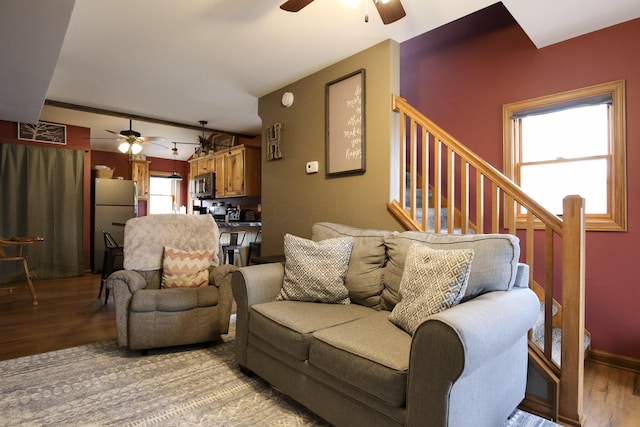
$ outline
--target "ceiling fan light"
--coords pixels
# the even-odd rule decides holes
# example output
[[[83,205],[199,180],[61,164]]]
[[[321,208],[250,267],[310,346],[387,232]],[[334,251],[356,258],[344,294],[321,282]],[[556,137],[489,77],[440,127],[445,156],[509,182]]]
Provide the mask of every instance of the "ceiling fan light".
[[[141,152],[142,150],[142,145],[136,142],[131,145],[131,150],[132,154],[137,154]]]
[[[123,153],[127,153],[128,152],[130,148],[130,144],[127,142],[122,142],[122,143],[118,145],[118,150]]]
[[[355,9],[359,6],[360,2],[360,0],[342,0],[343,3],[348,7]]]

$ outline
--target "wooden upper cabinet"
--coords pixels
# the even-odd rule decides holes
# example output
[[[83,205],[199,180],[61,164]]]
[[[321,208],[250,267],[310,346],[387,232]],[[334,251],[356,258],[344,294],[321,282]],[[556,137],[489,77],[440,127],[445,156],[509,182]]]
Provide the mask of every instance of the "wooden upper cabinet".
[[[225,179],[225,157],[227,156],[222,155],[218,155],[213,157],[214,165],[214,170],[216,173],[216,197],[224,197]]]
[[[214,158],[209,156],[201,160],[199,166],[200,166],[199,170],[199,174],[209,173],[215,171]]]
[[[230,151],[224,158],[224,163],[225,167],[224,174],[225,178],[224,182],[225,184],[224,193],[226,197],[240,196],[245,195],[245,150],[243,148]]]
[[[261,186],[261,167],[260,148],[240,145],[232,147],[228,150],[220,151],[211,155],[191,160],[191,177],[204,173],[216,172],[216,198],[251,196],[260,196]]]
[[[261,196],[261,166],[260,149],[256,147],[244,146],[233,147],[233,148],[226,153],[225,160],[225,169],[224,173],[225,179],[225,197],[246,196]]]
[[[147,200],[149,195],[150,178],[149,165],[150,161],[140,160],[131,160],[131,176],[133,181],[137,182],[138,200]]]

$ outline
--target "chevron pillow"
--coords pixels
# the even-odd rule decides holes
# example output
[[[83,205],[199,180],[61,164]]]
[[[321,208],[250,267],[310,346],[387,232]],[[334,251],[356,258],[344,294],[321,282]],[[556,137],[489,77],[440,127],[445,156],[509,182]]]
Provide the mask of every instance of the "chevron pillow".
[[[474,251],[470,249],[442,250],[434,250],[425,245],[414,243],[410,247],[407,253],[405,266],[400,284],[400,290],[401,300],[393,309],[389,316],[389,320],[413,336],[417,328],[428,316],[438,313],[459,303],[465,293],[469,278]]]
[[[209,282],[209,273],[208,269],[214,254],[214,250],[202,250],[186,251],[166,246],[165,245],[163,261],[162,288],[193,287],[207,286]]]

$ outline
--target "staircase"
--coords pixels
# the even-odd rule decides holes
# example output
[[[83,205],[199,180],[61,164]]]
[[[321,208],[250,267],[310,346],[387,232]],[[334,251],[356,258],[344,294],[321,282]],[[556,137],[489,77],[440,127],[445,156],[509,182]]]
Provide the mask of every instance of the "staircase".
[[[590,336],[584,332],[584,200],[578,196],[565,197],[562,218],[550,213],[506,177],[419,112],[399,96],[393,96],[393,110],[399,113],[399,144],[400,150],[399,177],[405,177],[398,182],[399,200],[392,200],[387,208],[407,230],[430,231],[437,233],[507,233],[517,235],[521,243],[521,260],[530,266],[529,284],[541,300],[541,315],[538,324],[529,332],[529,378],[526,396],[521,408],[569,426],[583,426],[583,375],[585,350]]]

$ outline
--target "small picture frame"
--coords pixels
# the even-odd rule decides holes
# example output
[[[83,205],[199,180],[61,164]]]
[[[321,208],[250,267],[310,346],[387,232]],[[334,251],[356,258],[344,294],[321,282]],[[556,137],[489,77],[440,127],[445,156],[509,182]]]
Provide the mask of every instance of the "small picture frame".
[[[221,134],[214,137],[213,142],[214,151],[219,151],[225,149],[229,149],[235,145],[235,139],[236,139],[235,135]]]
[[[18,139],[21,140],[33,141],[46,143],[66,145],[67,142],[66,137],[66,126],[64,125],[40,121],[35,124],[31,124],[19,122],[18,125]]]
[[[361,69],[326,84],[325,94],[326,98],[326,175],[363,174],[366,170],[365,149],[366,145],[365,130],[366,107],[365,88],[365,69]]]

